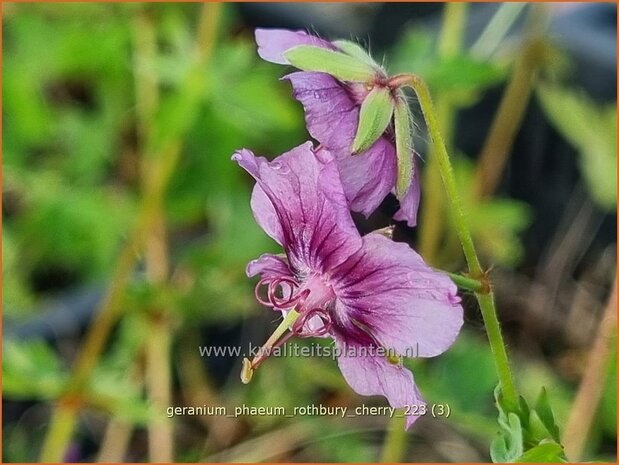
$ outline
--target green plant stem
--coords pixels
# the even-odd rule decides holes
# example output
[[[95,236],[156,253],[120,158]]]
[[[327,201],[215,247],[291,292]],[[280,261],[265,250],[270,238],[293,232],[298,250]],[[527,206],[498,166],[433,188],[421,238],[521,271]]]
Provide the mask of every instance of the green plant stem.
[[[425,119],[429,133],[433,143],[454,224],[458,236],[469,268],[469,275],[486,283],[487,293],[476,292],[476,295],[484,322],[495,363],[495,367],[506,403],[515,408],[518,404],[518,397],[498,319],[492,290],[486,274],[480,264],[460,199],[452,166],[440,132],[436,114],[427,85],[416,75],[401,75],[401,79],[415,91]]]
[[[456,55],[461,49],[462,40],[465,29],[469,5],[464,2],[447,2],[443,11],[441,31],[438,43],[438,52],[440,57],[448,57]]]
[[[146,192],[151,173],[151,164],[145,153],[148,141],[152,136],[154,118],[159,104],[159,86],[158,77],[152,66],[157,56],[156,33],[155,28],[146,8],[141,8],[135,18],[134,27],[136,109],[142,154],[142,164],[141,169],[144,192]],[[145,345],[146,349],[145,386],[151,405],[155,411],[161,412],[171,405],[171,362],[170,358],[172,330],[167,309],[163,308],[151,309],[152,314],[148,320],[149,329]],[[166,233],[166,222],[163,202],[159,202],[153,216],[152,226],[147,235],[144,246],[145,265],[147,278],[154,287],[161,287],[167,282],[169,274],[169,254]],[[148,438],[149,458],[151,462],[172,462],[174,456],[172,419],[166,417],[162,417],[148,423]]]
[[[172,404],[171,397],[171,343],[172,333],[168,313],[162,310],[151,316],[149,324],[149,333],[146,343],[146,363],[145,382],[151,406],[158,412],[162,412]],[[148,425],[149,460],[154,463],[168,463],[173,461],[174,452],[173,443],[173,427],[171,419],[166,416],[157,415]]]
[[[64,404],[57,404],[53,413],[47,434],[45,440],[41,456],[41,462],[63,462],[66,448],[70,440],[77,420],[77,412],[80,406],[76,404],[66,403]]]
[[[438,265],[436,258],[438,248],[443,235],[445,203],[445,195],[442,189],[440,171],[435,157],[431,148],[423,178],[422,190],[423,188],[424,207],[421,212],[419,239],[419,250],[426,261],[433,265]],[[445,59],[458,55],[462,47],[462,42],[468,10],[468,4],[452,2],[445,5],[440,36],[438,42],[438,58]],[[452,95],[444,92],[436,102],[437,118],[443,130],[443,136],[447,147],[451,147],[455,114]]]
[[[431,265],[435,265],[437,252],[442,237],[445,206],[445,196],[441,184],[441,175],[437,160],[434,154],[434,148],[431,148],[426,168],[423,173],[423,181],[422,185],[424,202],[424,207],[421,211],[419,238],[419,250],[426,261]],[[440,35],[438,39],[438,56],[442,59],[457,55],[460,51],[468,14],[468,4],[463,2],[450,2],[445,4],[442,17],[442,23]],[[392,418],[384,440],[381,462],[400,462],[406,453],[406,432],[403,419]],[[455,114],[451,97],[446,93],[438,102],[438,118],[446,136],[449,145],[451,145],[452,131],[454,124]]]
[[[386,434],[381,456],[380,463],[396,463],[401,462],[406,451],[406,447],[407,439],[405,427],[406,423],[406,417],[399,412],[401,416],[395,415],[389,424],[389,427]]]
[[[471,55],[480,59],[486,59],[490,57],[501,43],[520,14],[527,5],[525,2],[505,2],[500,5],[494,15],[470,50]]]
[[[474,292],[487,292],[487,289],[485,289],[485,283],[480,280],[454,273],[446,272],[446,273],[457,286],[462,289]]]
[[[149,139],[148,145],[152,166],[144,189],[144,193],[135,225],[117,260],[108,290],[95,319],[91,325],[79,354],[65,392],[57,402],[53,410],[49,428],[43,442],[40,458],[40,462],[58,462],[62,461],[77,421],[77,414],[81,405],[81,396],[98,361],[111,331],[121,312],[123,298],[139,253],[143,247],[145,237],[157,218],[157,214],[170,178],[179,158],[182,145],[182,137],[192,121],[201,96],[202,87],[200,83],[204,67],[212,55],[219,21],[221,7],[221,3],[207,3],[202,8],[195,51],[194,63],[179,96],[171,110],[176,110],[173,116],[179,116],[180,122],[177,126],[167,128],[162,122]]]
[[[443,235],[443,223],[445,211],[445,196],[441,182],[441,176],[436,157],[433,156],[432,150],[430,150],[429,155],[423,175],[423,183],[421,187],[423,191],[423,207],[420,212],[419,245],[419,252],[430,265],[439,266],[440,264],[436,258]],[[446,123],[443,127],[448,128],[448,112],[446,108],[448,104],[446,99],[442,99],[441,101],[437,102],[439,115],[444,115],[440,119]]]
[[[122,462],[125,458],[133,430],[133,424],[128,420],[123,418],[117,413],[113,416],[106,426],[106,430],[103,436],[96,460],[98,462]],[[138,362],[134,361],[131,370],[130,378],[135,385],[136,391],[141,391],[143,383],[143,376]]]

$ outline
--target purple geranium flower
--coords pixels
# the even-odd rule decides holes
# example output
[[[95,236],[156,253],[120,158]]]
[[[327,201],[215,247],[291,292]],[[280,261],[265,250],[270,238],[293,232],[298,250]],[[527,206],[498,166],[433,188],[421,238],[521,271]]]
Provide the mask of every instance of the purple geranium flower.
[[[294,335],[302,337],[316,336],[333,338],[339,350],[338,364],[349,385],[361,395],[384,395],[393,408],[424,403],[409,371],[402,366],[401,356],[431,357],[440,354],[452,345],[463,323],[462,310],[456,287],[447,276],[428,267],[420,256],[404,243],[397,243],[376,232],[361,237],[352,221],[335,161],[332,155],[324,149],[315,150],[308,141],[270,162],[243,149],[232,157],[257,180],[250,202],[257,222],[285,250],[285,255],[265,254],[248,264],[247,273],[250,277],[261,275],[255,293],[259,301],[286,315],[294,310],[299,316],[278,343],[270,339],[270,348],[280,345]],[[266,358],[260,354],[247,368],[251,373]],[[267,288],[266,299],[259,294],[262,286]],[[408,416],[407,428],[417,417]]]
[[[378,207],[389,192],[396,193],[397,161],[395,142],[395,132],[393,124],[389,124],[383,134],[367,149],[351,157],[353,144],[359,123],[361,106],[372,89],[387,88],[393,100],[403,105],[408,110],[403,94],[388,78],[384,70],[372,61],[360,48],[349,42],[330,42],[300,31],[256,29],[255,33],[259,56],[273,63],[290,64],[285,54],[296,47],[307,45],[348,54],[352,58],[365,62],[373,74],[370,80],[356,82],[339,80],[325,72],[295,72],[284,77],[292,83],[294,97],[304,106],[307,128],[310,134],[335,156],[346,196],[351,210],[363,213],[367,217]],[[420,195],[418,170],[413,169],[413,176],[408,178],[408,183],[397,193],[400,200],[400,208],[393,217],[399,221],[407,221],[408,226],[415,227]],[[409,157],[408,165],[414,165],[412,147],[404,156]]]

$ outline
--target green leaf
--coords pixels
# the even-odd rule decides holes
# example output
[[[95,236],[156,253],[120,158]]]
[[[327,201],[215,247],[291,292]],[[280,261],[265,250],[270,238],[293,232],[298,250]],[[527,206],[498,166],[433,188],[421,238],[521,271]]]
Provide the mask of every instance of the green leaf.
[[[357,44],[351,41],[343,40],[337,40],[332,42],[343,52],[366,63],[374,68],[381,68],[373,59],[364,48]]]
[[[358,128],[353,142],[352,153],[355,154],[363,151],[371,147],[385,131],[391,119],[394,109],[394,102],[389,89],[384,87],[375,87],[367,96],[361,105]]]
[[[415,27],[404,32],[401,39],[397,42],[388,55],[389,57],[389,69],[392,74],[413,72],[423,77],[427,76],[427,71],[432,67],[435,60],[434,53],[434,40],[431,32],[423,28]]]
[[[555,442],[543,442],[538,445],[530,449],[521,456],[517,458],[516,462],[521,463],[563,463],[567,462],[563,451],[563,447]]]
[[[501,427],[501,435],[493,440],[490,451],[493,462],[512,462],[523,454],[523,435],[522,426],[519,417],[514,413],[509,412],[506,417],[499,417],[499,423]]]
[[[455,158],[454,168],[466,210],[468,211],[467,220],[472,231],[474,238],[479,243],[480,251],[491,261],[499,265],[512,267],[517,264],[523,254],[523,247],[520,235],[529,225],[532,219],[531,207],[525,203],[509,198],[493,198],[480,201],[474,199],[471,190],[474,173],[472,163],[463,155]]]
[[[556,442],[560,442],[559,428],[556,424],[555,419],[549,400],[546,389],[543,387],[535,405],[535,412],[550,435]]]
[[[604,106],[595,104],[592,100],[583,93],[551,86],[540,86],[537,92],[543,108],[553,124],[561,133],[580,153],[580,162],[581,170],[593,199],[602,207],[608,210],[614,210],[617,203],[617,114],[615,104]]]
[[[3,376],[3,395],[8,399],[29,399],[46,400],[56,398],[64,387],[68,376],[57,355],[50,346],[43,341],[19,342],[10,340],[4,342],[2,370]]]
[[[394,111],[394,120],[396,143],[397,167],[396,195],[399,200],[402,200],[410,186],[414,168],[413,159],[412,134],[412,129],[411,118],[408,105],[405,99],[399,98],[396,103]]]
[[[312,46],[299,46],[294,47],[284,54],[287,60],[294,66],[302,70],[307,71],[323,72],[331,75],[342,81],[353,81],[364,82],[369,81],[375,76],[376,72],[375,68],[363,60],[343,53]]]
[[[477,61],[470,57],[461,55],[438,61],[428,72],[426,78],[433,91],[478,91],[502,81],[506,75],[506,70],[490,62]]]

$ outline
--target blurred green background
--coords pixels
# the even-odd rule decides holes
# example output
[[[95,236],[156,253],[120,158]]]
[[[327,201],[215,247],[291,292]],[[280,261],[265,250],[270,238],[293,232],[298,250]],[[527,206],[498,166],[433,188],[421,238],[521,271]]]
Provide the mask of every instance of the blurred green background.
[[[165,417],[166,406],[300,406],[319,403],[332,406],[385,405],[384,399],[358,397],[346,384],[332,359],[268,359],[248,386],[239,383],[240,357],[200,357],[199,345],[260,345],[275,326],[276,317],[258,304],[244,270],[248,260],[278,248],[256,225],[248,205],[252,182],[229,157],[242,146],[270,158],[307,140],[301,107],[291,96],[288,84],[279,80],[286,70],[258,59],[253,41],[253,25],[275,26],[254,10],[231,4],[3,4],[2,287],[3,321],[3,462],[38,462],[42,448],[53,448],[54,439],[42,440],[50,426],[52,409],[73,411],[75,424],[62,457],[68,461],[246,461],[376,461],[380,456],[389,421],[382,416],[353,418],[256,416],[195,416]],[[578,66],[545,29],[507,35],[513,23],[535,13],[511,10],[487,39],[476,39],[448,53],[441,49],[441,10],[423,17],[398,29],[398,37],[378,47],[390,72],[415,71],[428,80],[439,108],[476,239],[495,280],[499,309],[522,393],[533,399],[545,385],[560,425],[586,437],[580,455],[587,460],[616,460],[616,333],[608,310],[605,334],[598,331],[616,273],[616,99],[590,95],[579,87]],[[467,315],[464,331],[450,351],[435,359],[411,361],[418,385],[429,402],[451,405],[450,418],[422,418],[407,434],[402,458],[408,461],[488,461],[488,444],[497,431],[493,392],[497,379],[474,297],[463,293]],[[419,118],[417,147],[423,157],[424,187],[420,225],[414,232],[398,224],[395,238],[412,243],[432,265],[457,273],[465,267],[443,205],[440,181],[432,177],[423,124]],[[503,142],[511,159],[492,171],[498,185],[482,196],[476,194],[485,136],[490,130],[498,102],[516,75],[524,85],[523,120]],[[591,426],[575,409],[574,399],[589,365],[587,355],[603,335],[603,368],[596,375],[590,406]],[[392,198],[370,219],[355,217],[364,232],[388,225],[395,206]],[[87,357],[78,358],[83,342],[109,329],[98,351],[91,340]],[[70,378],[76,359],[87,366],[79,383]],[[536,189],[533,198],[518,187],[534,177]],[[110,321],[92,320],[101,308],[114,316]],[[378,7],[356,6],[365,14],[375,14]],[[323,15],[333,11],[334,5],[323,5]],[[546,16],[563,13],[557,5]]]

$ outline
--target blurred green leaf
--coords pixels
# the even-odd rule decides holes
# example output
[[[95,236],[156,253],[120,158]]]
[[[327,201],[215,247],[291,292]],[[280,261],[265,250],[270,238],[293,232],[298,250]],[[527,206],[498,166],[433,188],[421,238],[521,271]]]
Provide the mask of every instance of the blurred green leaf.
[[[485,62],[479,61],[467,56],[460,55],[452,58],[442,60],[436,63],[432,69],[428,72],[426,77],[430,85],[435,92],[454,91],[478,91],[497,84],[504,80],[507,74],[505,69],[490,62]]]
[[[580,153],[580,163],[581,171],[593,198],[603,208],[614,211],[617,203],[617,116],[616,105],[600,105],[595,103],[588,97],[584,93],[555,86],[540,85],[537,92],[543,107],[550,120],[561,133]]]
[[[55,399],[63,389],[68,378],[68,374],[65,367],[63,367],[56,353],[44,341],[21,342],[6,340],[3,345],[3,361],[2,366],[3,396],[14,399],[43,400]]]
[[[617,350],[616,335],[613,335],[613,341],[610,345],[612,348],[612,353],[609,358],[605,375],[605,381],[603,391],[598,409],[600,429],[604,431],[609,437],[615,437],[617,432]]]
[[[389,67],[391,74],[402,73],[414,73],[422,77],[434,92],[449,93],[454,100],[461,106],[471,105],[477,98],[477,94],[487,88],[499,84],[508,76],[508,69],[504,66],[492,61],[482,61],[465,54],[444,58],[439,57],[434,45],[431,34],[423,29],[413,28],[406,32],[391,50]]]
[[[2,230],[2,276],[3,280],[2,289],[2,307],[4,315],[16,318],[23,316],[28,313],[28,309],[33,305],[35,299],[31,289],[27,281],[26,270],[22,262],[17,238],[15,237],[10,225],[5,221]]]
[[[510,198],[491,198],[480,201],[472,198],[472,190],[474,176],[473,165],[465,156],[460,156],[455,159],[454,167],[458,183],[467,212],[467,218],[471,231],[483,254],[488,256],[492,262],[505,266],[515,266],[521,258],[523,253],[523,247],[519,236],[529,225],[532,219],[530,207],[526,203]]]
[[[430,31],[422,28],[411,28],[404,32],[404,33],[389,53],[389,58],[388,67],[391,74],[412,72],[421,76],[425,76],[435,58],[433,47],[434,42],[431,35]]]

